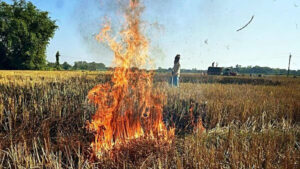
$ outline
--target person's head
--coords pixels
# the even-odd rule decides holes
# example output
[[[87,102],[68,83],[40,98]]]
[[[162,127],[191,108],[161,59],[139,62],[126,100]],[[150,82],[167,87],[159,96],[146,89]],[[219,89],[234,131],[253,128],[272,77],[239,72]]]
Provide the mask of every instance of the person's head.
[[[175,57],[174,64],[177,64],[178,63],[180,59],[180,55],[178,53]]]

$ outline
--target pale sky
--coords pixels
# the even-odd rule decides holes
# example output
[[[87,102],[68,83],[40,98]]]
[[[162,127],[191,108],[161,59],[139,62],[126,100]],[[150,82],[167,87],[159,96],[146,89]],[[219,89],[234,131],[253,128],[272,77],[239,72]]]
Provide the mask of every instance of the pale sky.
[[[287,68],[289,54],[292,53],[292,60],[291,69],[300,69],[300,0],[142,0],[145,5],[145,11],[143,14],[143,21],[147,28],[145,30],[147,36],[150,41],[150,56],[155,58],[156,66],[167,68],[172,67],[174,57],[177,53],[181,54],[181,64],[182,68],[189,68],[206,69],[214,61],[219,63],[219,66],[234,66],[237,64],[244,66],[252,65],[267,66],[275,68]],[[59,28],[50,43],[47,49],[47,60],[54,62],[56,50],[61,52],[61,62],[65,61],[72,63],[75,61],[94,61],[103,63],[110,67],[113,56],[112,52],[104,45],[97,42],[93,37],[100,31],[104,16],[110,18],[114,26],[118,26],[122,20],[122,16],[118,10],[117,4],[110,0],[31,0],[39,9],[49,11],[51,18],[57,20],[57,24]],[[244,29],[238,32],[235,31],[245,25],[253,15],[255,16],[252,22]],[[7,2],[12,2],[9,0],[4,0]]]

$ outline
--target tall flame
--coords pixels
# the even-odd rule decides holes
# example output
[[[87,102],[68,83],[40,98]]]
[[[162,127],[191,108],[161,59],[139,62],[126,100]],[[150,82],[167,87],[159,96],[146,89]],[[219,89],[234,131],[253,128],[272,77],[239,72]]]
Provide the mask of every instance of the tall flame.
[[[95,133],[95,139],[91,146],[99,158],[103,151],[109,151],[115,146],[129,141],[132,139],[144,138],[151,139],[160,139],[169,140],[174,134],[174,130],[168,130],[162,120],[163,95],[154,91],[152,86],[153,82],[153,72],[145,70],[150,63],[150,59],[148,55],[148,48],[149,44],[147,39],[141,32],[141,23],[140,18],[143,9],[141,3],[137,0],[129,0],[129,5],[125,13],[125,22],[124,29],[120,32],[121,40],[118,41],[111,36],[111,26],[109,22],[105,23],[102,30],[96,38],[98,41],[107,43],[114,53],[114,59],[115,67],[111,83],[101,84],[93,88],[88,95],[89,100],[98,107],[97,111],[92,118],[92,121],[87,124],[87,127],[90,131]]]

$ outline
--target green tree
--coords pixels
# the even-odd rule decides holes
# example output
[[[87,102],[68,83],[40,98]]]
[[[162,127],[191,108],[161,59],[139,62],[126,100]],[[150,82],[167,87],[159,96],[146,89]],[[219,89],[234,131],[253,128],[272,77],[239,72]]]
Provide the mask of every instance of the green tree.
[[[71,65],[66,62],[65,62],[61,65],[64,70],[69,70],[73,67]]]
[[[48,16],[48,12],[41,11],[34,6],[31,2],[27,2],[24,0],[19,1],[15,0],[12,5],[0,1],[0,65],[0,69],[41,69],[45,66],[46,60],[45,51],[50,39],[54,36],[55,31],[57,27],[54,21]]]
[[[91,71],[96,70],[106,70],[106,68],[105,64],[101,63],[96,63],[94,62],[88,63],[85,61],[77,61],[79,62],[75,62],[73,68],[75,70],[93,70]]]
[[[60,70],[61,68],[60,69],[60,64],[59,59],[60,55],[59,51],[57,51],[56,56],[56,69]]]

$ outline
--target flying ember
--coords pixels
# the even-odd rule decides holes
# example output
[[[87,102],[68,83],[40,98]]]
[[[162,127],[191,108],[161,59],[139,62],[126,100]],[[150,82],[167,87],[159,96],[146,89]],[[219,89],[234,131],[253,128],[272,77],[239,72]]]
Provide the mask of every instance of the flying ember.
[[[143,7],[140,1],[134,0],[129,0],[129,4],[125,12],[125,23],[122,30],[119,34],[121,38],[116,38],[112,36],[111,26],[109,22],[105,23],[101,31],[96,38],[99,42],[107,43],[114,53],[114,62],[115,66],[111,82],[98,85],[91,90],[88,95],[89,100],[97,106],[97,110],[91,121],[87,125],[87,129],[95,134],[95,139],[91,146],[97,157],[100,157],[103,152],[108,151],[121,144],[130,142],[133,139],[153,139],[171,141],[174,134],[174,129],[168,130],[163,121],[163,103],[164,95],[153,89],[153,72],[145,70],[151,63],[148,53],[148,48],[149,44],[147,38],[142,34],[141,27],[141,15],[143,11]]]

